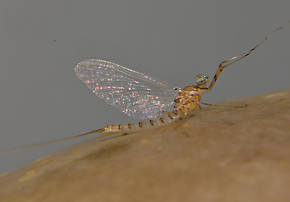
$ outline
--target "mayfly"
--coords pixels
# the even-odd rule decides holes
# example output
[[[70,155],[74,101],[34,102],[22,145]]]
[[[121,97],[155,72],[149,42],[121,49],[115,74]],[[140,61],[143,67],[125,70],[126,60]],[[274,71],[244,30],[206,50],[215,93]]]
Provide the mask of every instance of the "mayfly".
[[[114,125],[109,125],[99,129],[90,131],[79,135],[28,146],[23,148],[28,148],[60,142],[93,134],[99,134],[99,137],[104,137],[108,134],[119,134],[117,136],[155,127],[159,127],[185,118],[193,113],[197,108],[201,108],[201,104],[206,104],[201,101],[201,96],[205,93],[209,92],[214,86],[222,71],[234,63],[243,59],[251,54],[252,52],[269,39],[272,34],[284,28],[285,27],[279,26],[251,49],[238,56],[235,56],[225,60],[220,63],[216,72],[208,86],[209,76],[198,74],[195,78],[195,84],[187,86],[182,89],[178,88],[173,89],[169,87],[164,83],[147,75],[119,65],[112,62],[102,60],[92,59],[83,60],[76,65],[74,69],[77,76],[96,96],[103,100],[108,104],[114,106],[122,112],[131,117],[141,120],[140,122]]]
[[[221,73],[225,68],[242,59],[248,56],[263,43],[270,38],[270,34],[252,48],[239,56],[232,57],[221,62],[208,87],[209,77],[205,75],[199,74],[195,76],[195,84],[187,86],[182,89],[178,88],[173,89],[169,87],[164,83],[144,74],[108,61],[94,59],[90,59],[79,62],[75,67],[75,72],[78,78],[98,97],[110,105],[114,106],[122,112],[131,117],[142,120],[141,122],[105,126],[105,127],[82,134],[76,137],[97,133],[107,134],[118,133],[123,133],[125,134],[148,128],[159,127],[183,119],[193,113],[196,108],[201,108],[201,104],[209,105],[201,101],[201,96],[211,90],[215,84]],[[271,34],[285,27],[279,26]]]

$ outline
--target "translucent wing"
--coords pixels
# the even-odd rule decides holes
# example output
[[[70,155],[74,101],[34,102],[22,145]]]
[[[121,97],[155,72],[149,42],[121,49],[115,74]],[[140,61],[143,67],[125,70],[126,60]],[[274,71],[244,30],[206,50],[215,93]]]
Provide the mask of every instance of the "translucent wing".
[[[156,80],[151,77],[111,62],[93,59],[89,59],[80,62],[76,65],[75,70],[76,74],[81,81],[83,81],[92,92],[107,103],[117,108],[127,115],[134,118],[143,120],[146,119],[154,119],[161,115],[161,111],[172,111],[174,104],[174,99],[177,93],[162,82]]]

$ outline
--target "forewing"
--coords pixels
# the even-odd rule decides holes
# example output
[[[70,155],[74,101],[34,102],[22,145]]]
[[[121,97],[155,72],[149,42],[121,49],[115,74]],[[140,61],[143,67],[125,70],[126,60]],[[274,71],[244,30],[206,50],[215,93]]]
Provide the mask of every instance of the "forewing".
[[[124,113],[131,117],[142,120],[147,119],[154,119],[161,115],[162,111],[172,111],[174,104],[174,100],[177,93],[165,84],[149,76],[111,62],[93,59],[89,59],[80,62],[76,65],[75,70],[76,74],[81,81],[83,81],[92,92],[107,103],[117,108]]]

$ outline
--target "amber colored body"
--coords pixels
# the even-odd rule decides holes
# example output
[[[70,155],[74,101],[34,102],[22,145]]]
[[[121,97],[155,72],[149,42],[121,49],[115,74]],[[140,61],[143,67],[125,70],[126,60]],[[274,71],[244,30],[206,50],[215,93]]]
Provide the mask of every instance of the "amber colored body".
[[[185,116],[189,113],[196,109],[200,104],[201,97],[200,92],[201,94],[200,88],[196,86],[186,86],[184,89],[179,92],[177,98],[175,99],[176,107],[175,105],[175,110],[185,115]]]

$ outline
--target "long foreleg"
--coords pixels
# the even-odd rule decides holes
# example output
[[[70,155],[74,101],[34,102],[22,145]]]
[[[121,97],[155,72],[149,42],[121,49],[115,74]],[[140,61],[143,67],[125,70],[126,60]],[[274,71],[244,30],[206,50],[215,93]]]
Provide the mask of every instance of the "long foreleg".
[[[236,56],[223,61],[220,63],[218,69],[213,78],[209,86],[206,91],[210,91],[212,89],[220,75],[223,70],[224,69],[229,66],[238,61],[239,61],[248,56],[256,49],[261,45],[267,40],[271,37],[271,35],[280,30],[284,29],[284,27],[283,26],[279,26],[271,32],[271,33],[264,37],[264,39],[253,47],[253,48],[247,51],[239,56]],[[288,24],[290,23],[290,20],[289,19]]]

